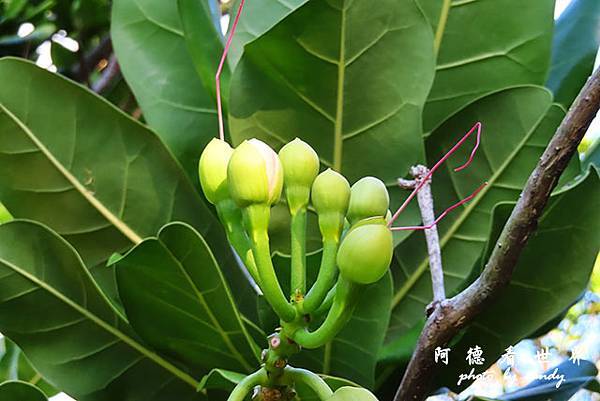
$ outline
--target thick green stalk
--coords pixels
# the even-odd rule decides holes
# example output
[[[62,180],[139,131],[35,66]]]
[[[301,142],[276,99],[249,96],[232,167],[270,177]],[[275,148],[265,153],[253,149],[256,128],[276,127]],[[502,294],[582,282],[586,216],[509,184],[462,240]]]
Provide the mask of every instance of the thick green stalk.
[[[305,207],[291,214],[291,295],[293,296],[297,294],[297,293],[304,294],[306,290],[306,229],[307,213]]]
[[[336,291],[336,286],[334,285],[332,289],[330,289],[325,298],[325,299],[317,309],[312,313],[312,317],[315,319],[319,319],[319,318],[327,313],[331,307],[332,306]]]
[[[216,207],[219,218],[225,229],[228,240],[242,260],[248,271],[256,283],[260,286],[260,282],[256,266],[252,252],[250,241],[244,229],[241,210],[237,206],[233,200],[228,199],[218,203]]]
[[[336,238],[323,239],[323,252],[319,272],[316,280],[312,287],[304,299],[303,306],[305,313],[310,313],[316,310],[322,304],[328,293],[334,284],[335,277],[337,272],[336,265],[336,258],[339,242]]]
[[[269,379],[269,385],[274,386],[289,385],[290,383],[285,381],[285,369],[291,356],[299,352],[301,348],[281,331],[270,336],[269,335],[268,341],[269,347],[266,353],[262,355],[264,364],[263,367],[267,371]]]
[[[261,204],[254,204],[243,209],[244,224],[251,239],[253,253],[263,294],[276,313],[283,321],[288,322],[293,321],[296,316],[296,309],[289,303],[284,294],[274,270],[271,258],[268,233],[268,227],[270,215],[270,206]]]
[[[308,370],[290,367],[286,367],[285,373],[290,375],[293,381],[296,383],[300,382],[306,385],[311,389],[312,389],[319,399],[319,400],[324,401],[329,399],[333,395],[333,391],[325,381],[320,377],[314,373]]]
[[[320,347],[333,339],[346,324],[350,318],[359,298],[360,293],[364,286],[346,280],[340,276],[336,286],[336,290],[332,306],[325,320],[317,330],[310,332],[306,329],[300,329],[292,334],[293,340],[301,346],[305,348],[312,349]]]
[[[266,371],[262,368],[254,373],[245,377],[234,389],[226,401],[244,401],[249,393],[251,393],[255,386],[260,385],[267,383],[268,379]]]

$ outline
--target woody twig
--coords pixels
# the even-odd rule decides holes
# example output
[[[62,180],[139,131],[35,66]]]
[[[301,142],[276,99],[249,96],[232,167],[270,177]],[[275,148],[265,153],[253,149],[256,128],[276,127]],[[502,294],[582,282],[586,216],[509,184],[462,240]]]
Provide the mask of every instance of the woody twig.
[[[398,184],[402,189],[413,190],[425,179],[425,183],[417,193],[417,200],[424,226],[431,226],[431,228],[425,229],[425,234],[428,252],[433,292],[433,303],[427,308],[429,312],[435,304],[443,301],[446,297],[445,292],[443,271],[439,238],[435,217],[433,197],[431,191],[431,177],[428,177],[430,171],[426,166],[420,165],[412,167],[410,173],[415,178],[414,180],[398,179]]]
[[[421,401],[425,399],[430,389],[431,381],[435,375],[436,365],[433,360],[434,350],[439,346],[445,346],[463,328],[488,306],[503,288],[510,282],[515,265],[531,234],[535,231],[539,219],[553,190],[571,158],[576,154],[578,146],[600,108],[600,69],[597,69],[582,90],[554,135],[529,178],[492,252],[480,277],[459,294],[437,305],[428,319],[417,343],[416,348],[393,401]]]

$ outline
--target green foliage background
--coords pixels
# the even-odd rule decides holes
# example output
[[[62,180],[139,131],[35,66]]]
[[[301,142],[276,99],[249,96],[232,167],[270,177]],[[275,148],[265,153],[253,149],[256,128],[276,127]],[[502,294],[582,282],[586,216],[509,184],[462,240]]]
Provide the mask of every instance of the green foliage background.
[[[196,167],[201,148],[217,133],[214,74],[224,44],[219,21],[223,6],[213,0],[166,2],[161,0],[25,1],[0,1],[0,54],[35,59],[34,48],[49,39],[58,76],[12,56],[0,60],[0,184],[0,222],[16,219],[0,226],[0,331],[12,340],[0,360],[2,378],[28,380],[39,374],[38,385],[49,396],[59,389],[79,400],[222,400],[240,376],[258,366],[257,354],[276,323],[238,267],[215,216],[198,191]],[[455,174],[451,168],[467,158],[467,148],[433,178],[436,209],[441,210],[466,196],[483,181],[491,183],[473,201],[456,211],[439,225],[447,293],[453,294],[470,283],[483,267],[489,251],[530,172],[592,68],[600,37],[600,10],[597,0],[576,0],[557,22],[553,22],[554,1],[383,0],[374,7],[371,0],[316,0],[293,1],[249,0],[225,68],[223,84],[228,138],[235,144],[252,136],[263,139],[275,148],[298,136],[318,150],[323,168],[334,167],[352,180],[374,174],[386,182],[396,207],[406,195],[394,183],[416,163],[432,164],[478,120],[484,123],[480,152],[469,170]],[[556,321],[587,286],[600,243],[600,192],[594,143],[582,164],[573,160],[554,194],[508,288],[490,310],[464,331],[455,346],[460,350],[486,337],[486,369],[507,346]],[[423,233],[399,234],[391,274],[369,290],[346,329],[322,350],[302,354],[295,363],[312,369],[336,383],[352,382],[376,390],[381,399],[388,399],[411,353],[432,295]],[[0,395],[23,390],[23,401],[45,398],[33,387],[19,383],[0,386]],[[285,268],[289,261],[285,236],[274,234],[275,263]],[[77,53],[69,52],[51,37],[60,27],[80,43]],[[450,365],[437,384],[452,387],[463,366]],[[407,209],[397,224],[420,224],[414,207]],[[35,31],[23,38],[14,35],[22,22],[33,22]],[[275,218],[273,233],[287,230],[286,218]],[[100,86],[110,67],[119,68],[108,84]],[[311,258],[319,261],[318,237]],[[595,40],[576,41],[581,35]],[[202,380],[204,392],[195,392]]]

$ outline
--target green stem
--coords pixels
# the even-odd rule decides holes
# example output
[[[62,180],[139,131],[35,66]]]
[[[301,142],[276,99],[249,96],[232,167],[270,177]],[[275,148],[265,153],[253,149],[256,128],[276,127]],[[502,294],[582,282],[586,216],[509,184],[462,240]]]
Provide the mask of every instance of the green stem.
[[[306,227],[307,215],[306,208],[302,208],[291,215],[291,295],[293,296],[297,294],[297,293],[304,294],[306,290]]]
[[[322,401],[328,400],[333,394],[332,390],[326,382],[319,376],[312,372],[308,370],[290,367],[286,367],[285,372],[289,374],[294,382],[299,382],[304,384],[314,391],[318,398]]]
[[[301,346],[310,349],[321,347],[335,337],[346,324],[350,318],[359,298],[360,293],[364,286],[353,283],[339,276],[332,306],[325,320],[319,328],[313,332],[310,332],[305,328],[297,330],[292,336],[293,340]]]
[[[250,236],[252,244],[252,249],[261,285],[261,289],[266,299],[279,317],[285,322],[289,322],[294,320],[296,316],[296,310],[287,300],[282,290],[274,269],[271,259],[268,232],[267,233],[270,214],[270,208],[268,205],[256,204],[247,207],[243,210],[243,214],[245,226]]]
[[[244,229],[241,210],[237,206],[233,200],[227,199],[217,204],[216,207],[219,218],[225,229],[228,240],[242,260],[248,271],[256,283],[260,286],[260,282],[256,266],[252,252],[250,241]]]
[[[240,382],[236,386],[226,401],[244,401],[249,393],[252,392],[253,388],[258,385],[262,385],[266,383],[268,379],[266,371],[262,368],[252,374],[247,376]]]
[[[336,286],[334,285],[332,289],[328,292],[325,299],[317,309],[312,313],[312,317],[316,319],[318,319],[326,313],[328,312],[331,307],[332,306],[336,291]]]
[[[290,357],[300,351],[300,347],[294,342],[283,332],[275,333],[268,338],[269,347],[266,353],[263,357],[264,367],[268,374],[269,380],[269,385],[278,385],[287,384],[280,381],[285,378],[285,369]]]
[[[336,259],[339,241],[332,238],[323,240],[323,253],[319,272],[316,280],[312,287],[304,299],[303,306],[305,313],[310,313],[316,310],[321,305],[328,294],[328,292],[334,284],[335,277],[337,272]]]

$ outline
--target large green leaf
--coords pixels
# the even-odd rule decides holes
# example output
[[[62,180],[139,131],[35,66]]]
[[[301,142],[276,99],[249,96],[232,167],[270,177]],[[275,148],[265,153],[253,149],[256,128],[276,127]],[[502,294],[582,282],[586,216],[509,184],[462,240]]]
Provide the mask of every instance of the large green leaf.
[[[196,70],[206,91],[216,100],[216,85],[215,76],[223,47],[220,21],[220,6],[217,0],[178,0],[177,4],[188,50]],[[229,71],[228,63],[224,64],[221,76],[221,89],[223,95],[228,95]],[[228,96],[223,96],[224,103]]]
[[[117,277],[119,292],[129,321],[135,330],[145,341],[156,349],[183,362],[197,373],[206,373],[213,368],[223,368],[251,373],[259,365],[258,348],[251,339],[242,322],[229,289],[214,257],[203,238],[189,226],[182,223],[172,223],[162,228],[156,238],[146,239],[117,262]]]
[[[23,352],[19,349],[17,345],[6,337],[0,338],[0,382],[11,380],[18,380],[25,381],[36,386],[47,395],[51,396],[55,395],[58,391],[45,381],[39,373],[33,368]]]
[[[552,51],[552,60],[549,78],[546,85],[554,92],[556,101],[568,107],[575,98],[593,70],[594,63],[600,42],[600,2],[596,0],[573,0],[557,21],[555,27]]]
[[[103,265],[113,252],[124,252],[144,237],[154,235],[165,224],[173,219],[188,222],[206,238],[232,282],[233,289],[243,294],[249,289],[232,257],[220,224],[203,202],[177,163],[155,134],[108,103],[80,86],[22,60],[6,58],[0,61],[0,173],[0,198],[15,217],[32,219],[46,224],[67,239],[78,251],[88,267]],[[95,271],[110,277],[111,270],[103,268]]]
[[[78,250],[88,265],[93,266],[106,261],[113,252],[121,252],[145,236],[151,235],[172,218],[191,222],[198,227],[216,225],[216,220],[202,203],[176,163],[154,134],[107,103],[84,89],[30,63],[16,59],[3,59],[0,63],[0,78],[4,82],[0,94],[0,136],[1,140],[0,167],[3,178],[0,185],[3,202],[16,218],[27,217],[47,224],[71,242]]]
[[[452,346],[451,363],[441,371],[445,378],[441,383],[455,387],[457,372],[468,372],[470,368],[464,359],[468,348],[477,344],[484,350],[485,364],[479,368],[484,369],[496,361],[508,346],[516,343],[553,318],[571,303],[587,286],[600,244],[600,182],[596,170],[591,170],[586,179],[575,187],[553,195],[540,221],[536,233],[532,235],[518,262],[510,283],[495,302],[472,322],[458,342]],[[493,228],[488,250],[489,255],[515,203],[501,203],[494,210]]]
[[[230,127],[235,143],[250,137],[258,137],[277,147],[296,137],[301,137],[313,146],[320,155],[322,163],[343,172],[351,182],[367,174],[375,175],[390,183],[407,172],[409,166],[422,159],[421,124],[421,110],[433,77],[432,37],[428,23],[414,0],[384,0],[374,7],[371,0],[310,0],[256,40],[246,45],[244,54],[232,77],[230,103]]]
[[[429,132],[437,127],[447,118],[477,98],[510,86],[522,84],[544,84],[549,65],[553,22],[554,0],[523,1],[519,0],[419,0],[423,5],[436,33],[436,43],[439,47],[436,75],[435,80],[424,111],[424,121],[425,131]]]
[[[32,384],[22,381],[8,381],[0,384],[0,400],[7,401],[47,401],[47,398],[44,393]]]
[[[198,160],[202,149],[207,142],[217,134],[217,125],[216,112],[213,94],[205,85],[197,73],[187,48],[180,20],[176,1],[152,0],[114,0],[113,5],[111,31],[113,44],[124,76],[131,87],[143,111],[146,121],[154,128],[180,161],[190,176],[196,182]],[[217,64],[220,54],[215,52],[213,60]],[[209,23],[209,21],[200,21],[197,23]],[[212,50],[217,51],[217,47],[213,45]]]
[[[163,401],[201,399],[195,392],[196,381],[189,374],[157,354],[138,341],[125,321],[112,307],[96,285],[74,249],[64,240],[47,228],[37,223],[16,220],[0,225],[0,330],[18,344],[41,374],[51,382],[80,401],[145,400]]]
[[[499,202],[516,200],[527,178],[564,115],[564,111],[560,107],[552,105],[551,94],[543,88],[527,86],[505,90],[486,97],[468,106],[437,129],[427,140],[427,154],[431,163],[440,158],[476,120],[484,123],[479,152],[468,170],[454,174],[451,169],[465,161],[471,149],[467,144],[437,172],[433,180],[433,192],[438,212],[465,197],[485,181],[490,182],[473,200],[466,205],[453,211],[439,226],[446,289],[449,294],[457,289],[468,276],[475,262],[479,258],[487,240],[493,207]],[[422,232],[416,232],[396,249],[396,257],[400,266],[395,273],[395,293],[393,302],[394,308],[389,336],[391,340],[411,329],[415,324],[422,320],[425,307],[432,299],[431,284],[426,246]],[[577,165],[567,175],[576,174]]]
[[[254,0],[245,2],[242,14],[235,32],[228,55],[228,60],[232,65],[236,65],[242,56],[244,45],[262,35],[297,8],[309,0]],[[230,8],[230,30],[239,6],[240,0],[235,0]]]
[[[368,388],[372,388],[374,384],[377,357],[385,335],[385,330],[389,322],[392,287],[390,275],[386,275],[378,283],[368,286],[363,293],[359,302],[350,320],[343,330],[329,343],[320,349],[312,350],[304,350],[292,359],[293,363],[320,373],[336,375],[350,380]]]

